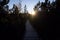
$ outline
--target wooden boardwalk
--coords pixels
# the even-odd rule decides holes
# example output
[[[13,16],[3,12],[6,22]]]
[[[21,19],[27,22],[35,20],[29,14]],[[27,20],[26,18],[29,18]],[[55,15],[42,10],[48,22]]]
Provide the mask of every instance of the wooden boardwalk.
[[[29,21],[30,20],[27,20],[26,25],[26,30],[24,36],[24,40],[39,40],[38,34],[37,33],[32,26]]]

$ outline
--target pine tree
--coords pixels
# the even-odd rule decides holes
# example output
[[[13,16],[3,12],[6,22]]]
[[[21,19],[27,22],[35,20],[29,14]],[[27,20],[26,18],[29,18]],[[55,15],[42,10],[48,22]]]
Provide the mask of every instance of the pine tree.
[[[22,7],[21,2],[23,1],[19,0],[19,6],[18,10],[19,8],[19,13],[21,13],[22,9]]]
[[[13,14],[17,14],[15,15],[19,14],[19,12],[18,8],[14,3],[13,8]]]
[[[27,13],[27,8],[25,4],[24,9],[24,13]]]
[[[40,9],[41,5],[40,1],[37,1],[39,2],[35,5],[34,10],[36,12],[41,11],[41,7]]]

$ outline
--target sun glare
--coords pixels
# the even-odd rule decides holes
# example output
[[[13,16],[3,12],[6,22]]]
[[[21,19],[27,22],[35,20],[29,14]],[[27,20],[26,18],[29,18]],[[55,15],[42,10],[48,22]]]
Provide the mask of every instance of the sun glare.
[[[32,15],[35,15],[35,13],[36,12],[32,11]]]
[[[35,11],[31,11],[33,12],[29,13],[33,16],[35,15]]]

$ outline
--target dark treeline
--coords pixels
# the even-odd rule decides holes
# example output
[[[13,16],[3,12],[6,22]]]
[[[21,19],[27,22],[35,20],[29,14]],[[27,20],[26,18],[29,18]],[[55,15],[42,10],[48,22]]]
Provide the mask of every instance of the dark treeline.
[[[10,7],[6,4],[8,4],[10,0],[2,0],[4,1],[0,2],[0,40],[22,40],[23,38],[24,33],[25,29],[26,18],[26,14],[19,13],[18,7],[14,4],[12,9],[10,10],[7,8]]]
[[[45,2],[41,2],[40,4],[40,1],[38,2],[34,8],[35,13],[36,11],[36,16],[32,18],[31,17],[30,15],[29,19],[30,17],[30,21],[31,23],[38,33],[39,37],[43,40],[56,40],[54,39],[58,40],[59,38],[59,37],[55,35],[58,34],[59,36],[60,31],[59,33],[60,29],[59,31],[60,21],[60,19],[59,21],[60,17],[59,15],[60,11],[59,12],[60,8],[60,5],[59,7],[60,3],[59,4],[60,1],[58,0],[56,0],[51,3],[49,0],[45,0]],[[56,9],[56,7],[57,7],[57,8]]]

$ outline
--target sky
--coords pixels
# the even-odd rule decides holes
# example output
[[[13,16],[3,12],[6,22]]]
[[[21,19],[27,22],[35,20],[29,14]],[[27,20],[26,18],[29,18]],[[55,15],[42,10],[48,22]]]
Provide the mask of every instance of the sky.
[[[38,2],[38,1],[43,2],[45,1],[43,0],[21,0],[22,10],[26,4],[28,12],[32,12],[34,7]],[[17,4],[21,1],[17,0],[10,0],[9,4],[8,2],[9,8],[10,10],[13,6],[13,4],[19,5]],[[51,1],[53,0],[49,0]]]

